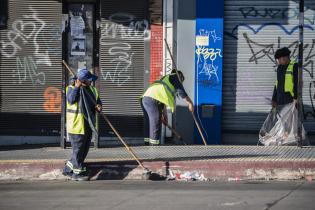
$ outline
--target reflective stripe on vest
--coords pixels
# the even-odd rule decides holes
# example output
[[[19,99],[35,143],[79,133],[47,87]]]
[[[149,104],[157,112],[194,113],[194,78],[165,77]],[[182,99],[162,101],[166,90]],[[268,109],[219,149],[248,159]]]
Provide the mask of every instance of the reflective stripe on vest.
[[[160,144],[160,140],[149,139],[149,143],[155,145],[159,145]]]
[[[171,89],[163,80],[158,80],[160,81],[156,81],[153,83],[158,83],[162,84],[166,89],[167,87],[167,90],[171,93],[174,98],[175,98],[175,96],[176,92]]]
[[[291,96],[294,97],[294,86],[293,73],[293,69],[294,65],[296,62],[292,60],[291,60],[289,64],[285,73],[284,91],[287,93],[290,93]],[[276,89],[278,85],[278,78],[276,81]]]
[[[79,103],[77,102],[73,103],[75,104],[70,104],[67,100],[66,116],[66,120],[67,132],[71,134],[84,134],[84,116],[82,112],[81,111],[81,107],[79,107]],[[94,95],[96,99],[97,100],[99,96],[98,93],[98,92],[95,87],[90,86],[90,89]],[[75,87],[71,85],[66,88],[66,94],[68,93],[68,89],[69,87],[73,88]]]
[[[170,83],[169,79],[170,75],[167,75],[163,77],[158,81],[157,81],[150,85],[148,89],[145,92],[142,97],[146,96],[154,99],[170,107],[171,111],[174,112],[175,108],[175,91],[176,93],[174,86]]]

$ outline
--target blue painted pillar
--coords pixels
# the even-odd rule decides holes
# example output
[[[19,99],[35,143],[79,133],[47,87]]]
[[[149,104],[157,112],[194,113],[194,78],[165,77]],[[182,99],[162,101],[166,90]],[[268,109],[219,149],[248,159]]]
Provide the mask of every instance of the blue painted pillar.
[[[221,121],[222,99],[222,73],[223,51],[223,32],[224,0],[196,0],[196,17],[195,66],[195,115],[203,131],[203,134],[208,144],[221,144]],[[202,140],[200,135],[196,126],[195,125],[194,134],[195,143],[201,144]]]

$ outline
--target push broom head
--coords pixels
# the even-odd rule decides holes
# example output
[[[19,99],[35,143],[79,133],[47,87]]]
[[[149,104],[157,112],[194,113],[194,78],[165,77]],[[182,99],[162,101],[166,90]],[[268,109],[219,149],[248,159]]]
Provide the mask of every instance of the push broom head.
[[[142,179],[144,180],[159,181],[166,180],[166,177],[157,173],[155,173],[147,169],[146,168],[142,174]]]

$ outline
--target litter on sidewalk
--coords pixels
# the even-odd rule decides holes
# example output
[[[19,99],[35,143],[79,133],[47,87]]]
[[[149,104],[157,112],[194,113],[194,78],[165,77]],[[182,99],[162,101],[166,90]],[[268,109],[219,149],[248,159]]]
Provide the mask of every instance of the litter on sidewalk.
[[[208,181],[207,177],[206,179],[204,175],[205,174],[201,174],[196,171],[192,171],[192,172],[187,171],[183,173],[178,173],[180,172],[175,173],[171,170],[169,170],[169,177],[168,175],[167,180],[175,180],[192,181]]]

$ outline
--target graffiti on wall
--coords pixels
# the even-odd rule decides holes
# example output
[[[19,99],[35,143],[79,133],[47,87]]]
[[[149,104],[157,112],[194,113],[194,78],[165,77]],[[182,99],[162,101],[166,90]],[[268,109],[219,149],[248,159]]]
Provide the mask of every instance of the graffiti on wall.
[[[278,8],[268,7],[257,7],[251,6],[249,7],[241,7],[238,9],[241,13],[244,19],[254,18],[279,19],[287,20],[292,19],[298,19],[299,13],[299,9],[298,7],[292,8],[282,8],[276,7]],[[315,14],[314,10],[310,9],[309,7],[305,7],[304,12],[306,16],[305,19],[305,23],[308,24],[314,25],[315,23]]]
[[[19,19],[15,20],[12,24],[12,30],[7,31],[7,40],[0,40],[1,46],[1,53],[4,57],[11,58],[17,55],[18,52],[22,50],[22,46],[31,43],[32,43],[35,49],[33,55],[35,59],[36,64],[43,64],[48,66],[52,66],[51,61],[47,50],[42,49],[38,42],[39,34],[44,30],[45,26],[45,22],[39,18],[37,12],[31,7],[29,7],[31,14],[29,15],[23,15],[23,19]],[[24,43],[21,45],[18,41]]]
[[[57,56],[62,57],[62,53],[61,55],[62,49],[62,43],[61,45],[62,39],[62,28],[58,25],[47,24],[45,28],[45,33],[47,38],[46,38],[44,43],[43,43],[45,48],[48,52],[50,56]],[[58,43],[60,44],[55,44]]]
[[[243,36],[247,43],[249,48],[252,55],[249,59],[248,62],[255,62],[257,65],[259,60],[265,57],[267,57],[270,61],[276,65],[276,62],[274,58],[274,54],[276,50],[282,46],[286,45],[291,51],[291,58],[297,60],[298,58],[298,52],[299,42],[295,41],[289,44],[288,45],[286,41],[284,44],[281,43],[282,39],[280,36],[276,37],[277,41],[277,43],[260,43],[253,40],[249,37],[248,33],[243,33]],[[314,45],[315,47],[315,39],[312,39],[312,43],[305,43],[303,47],[303,51],[304,59],[304,70],[310,74],[310,76],[313,76],[313,67],[314,61],[311,59],[315,58]]]
[[[245,28],[252,32],[253,34],[257,34],[264,29],[270,27],[274,26],[279,28],[279,30],[284,32],[285,34],[290,35],[298,31],[298,26],[295,26],[289,29],[287,26],[280,23],[271,22],[269,23],[265,23],[259,26],[256,26],[254,27],[248,24],[244,23],[237,24],[232,30],[231,32],[229,31],[224,31],[225,35],[229,36],[237,40],[238,38],[237,36],[239,28]],[[304,25],[304,29],[308,29],[313,31],[315,30],[313,26],[309,25]]]
[[[128,41],[136,39],[142,40],[150,38],[149,24],[147,20],[135,20],[135,16],[125,13],[115,13],[109,17],[109,22],[102,23],[101,35],[100,44],[107,49],[108,55],[111,59],[109,62],[114,64],[115,68],[110,71],[103,69],[101,71],[102,78],[106,81],[112,82],[118,86],[121,86],[130,80],[132,75],[132,69],[134,53],[131,45]]]
[[[30,79],[33,85],[45,85],[46,81],[46,76],[44,72],[38,72],[38,66],[33,57],[31,56],[22,56],[24,57],[17,56],[16,59],[16,69],[13,70],[13,74],[12,76],[18,84],[21,84],[29,79]]]
[[[11,25],[11,30],[6,31],[6,37],[0,41],[1,45],[0,46],[1,55],[5,58],[11,59],[15,59],[16,66],[12,71],[13,83],[20,84],[30,81],[34,85],[42,86],[46,84],[46,77],[45,72],[41,70],[43,66],[51,67],[52,65],[50,55],[61,56],[61,48],[62,32],[59,25],[46,24],[45,21],[40,18],[36,10],[34,10],[30,5],[29,10],[29,14],[23,15],[21,19],[14,20]],[[38,43],[43,38],[43,34],[45,34],[45,43]],[[35,49],[30,52],[29,49]]]
[[[243,40],[247,44],[249,55],[247,62],[261,67],[266,68],[266,63],[270,63],[270,69],[275,69],[277,65],[274,56],[275,51],[279,48],[286,46],[291,50],[291,59],[298,60],[298,49],[299,45],[298,40],[298,25],[288,25],[282,20],[294,19],[298,20],[299,11],[298,8],[275,8],[253,7],[240,7],[238,10],[245,21],[235,24],[230,31],[225,31],[224,34],[238,42]],[[310,101],[311,104],[304,103],[304,116],[306,120],[310,116],[315,117],[315,110],[314,106],[315,92],[314,67],[315,51],[314,53],[315,40],[307,38],[304,38],[303,54],[304,90],[303,101]],[[315,11],[309,8],[305,8],[305,17],[304,34],[314,33],[315,29]],[[255,78],[253,70],[245,72],[245,68],[242,72],[242,76],[250,78]],[[271,28],[274,32],[273,33],[274,37],[266,39],[261,39],[263,33],[270,35]],[[242,95],[247,94],[252,96],[256,94],[249,91],[240,93]],[[270,103],[271,96],[266,96],[265,98],[267,103]],[[256,24],[247,24],[256,20]],[[295,41],[288,42],[288,39],[292,40],[292,36]],[[248,83],[252,82],[249,78]],[[308,84],[304,84],[306,80]],[[257,24],[259,21],[262,24]],[[308,91],[305,90],[306,87]]]
[[[222,38],[217,36],[216,32],[217,31],[214,30],[210,31],[210,34],[215,44],[217,40],[220,41],[218,40],[222,40]]]
[[[149,24],[148,20],[135,20],[134,16],[127,13],[117,13],[113,14],[108,18],[109,22],[102,23],[101,26],[102,27],[101,34],[101,38],[106,37],[126,39],[136,39],[134,38],[149,39],[150,37]]]
[[[208,78],[206,80],[202,80],[200,81],[203,85],[210,86],[215,86],[219,83],[218,70],[219,66],[214,62],[220,57],[222,57],[221,50],[222,49],[214,48],[210,47],[210,43],[212,39],[213,44],[214,43],[222,38],[217,36],[215,30],[210,30],[210,31],[202,29],[199,30],[199,35],[196,36],[196,48],[195,52],[197,57],[197,61],[196,63],[198,71],[198,74],[204,75]]]
[[[43,107],[46,112],[53,113],[60,113],[61,111],[61,90],[55,87],[47,87],[44,92],[43,97],[45,101],[44,102]]]
[[[271,62],[269,63],[274,63],[274,69],[277,65],[274,56],[275,51],[282,46],[286,46],[290,49],[291,53],[290,58],[294,60],[298,60],[298,52],[299,44],[297,40],[289,44],[281,44],[282,37],[277,37],[277,43],[270,43],[266,44],[257,42],[249,38],[249,36],[247,33],[243,33],[243,36],[247,43],[250,50],[252,56],[248,60],[249,63],[254,62],[255,64],[259,64],[259,60],[266,58]],[[315,44],[315,39],[312,39],[312,43],[308,43],[304,44],[303,51],[304,58],[303,59],[303,71],[309,75],[305,75],[311,79],[308,86],[309,90],[309,96],[304,96],[310,98],[313,112],[305,111],[305,118],[310,115],[315,117],[315,110],[313,100],[315,95],[313,94],[315,90],[313,85],[315,81],[314,78],[314,64],[315,52],[314,48]]]
[[[130,68],[132,65],[132,58],[134,54],[131,50],[131,46],[129,43],[109,42],[102,42],[101,45],[105,46],[105,45],[109,47],[108,52],[108,53],[112,58],[109,63],[113,63],[115,67],[113,71],[109,71],[101,70],[101,73],[102,77],[105,81],[109,81],[115,84],[117,84],[117,86],[121,86],[128,81],[131,77]]]

